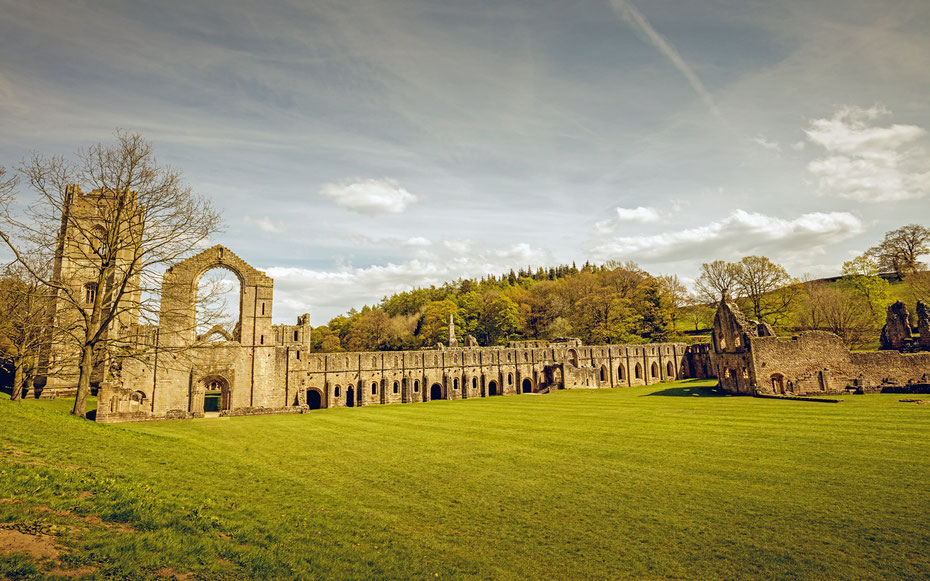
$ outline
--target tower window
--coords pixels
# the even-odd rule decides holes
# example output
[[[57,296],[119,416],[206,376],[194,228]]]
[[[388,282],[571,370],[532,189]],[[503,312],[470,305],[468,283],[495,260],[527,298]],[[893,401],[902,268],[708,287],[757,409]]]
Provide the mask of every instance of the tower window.
[[[85,295],[85,303],[89,305],[93,303],[96,297],[97,289],[97,283],[88,283],[84,285]]]

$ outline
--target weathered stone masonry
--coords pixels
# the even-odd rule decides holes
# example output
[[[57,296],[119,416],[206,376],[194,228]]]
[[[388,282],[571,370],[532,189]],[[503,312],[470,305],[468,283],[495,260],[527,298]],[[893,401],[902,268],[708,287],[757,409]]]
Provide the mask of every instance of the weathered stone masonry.
[[[246,415],[266,413],[301,413],[314,408],[344,407],[541,392],[567,388],[604,388],[650,384],[706,374],[706,355],[691,354],[684,343],[584,346],[578,341],[512,343],[506,347],[454,346],[419,351],[311,354],[309,315],[299,316],[297,325],[272,325],[273,281],[222,246],[215,246],[173,267],[164,276],[160,328],[144,330],[136,347],[140,354],[124,360],[118,380],[103,383],[98,396],[97,421],[110,422],[203,417],[205,393],[220,393],[220,415]],[[214,329],[202,337],[195,336],[195,294],[201,275],[218,266],[234,272],[241,282],[241,319],[234,336]]]
[[[721,388],[730,393],[749,394],[806,395],[879,392],[884,391],[930,393],[930,352],[908,353],[892,350],[853,353],[847,350],[838,336],[824,331],[806,331],[789,340],[778,339],[769,327],[747,319],[735,304],[724,300],[719,305],[714,321],[712,341],[712,358],[715,375],[719,378]]]

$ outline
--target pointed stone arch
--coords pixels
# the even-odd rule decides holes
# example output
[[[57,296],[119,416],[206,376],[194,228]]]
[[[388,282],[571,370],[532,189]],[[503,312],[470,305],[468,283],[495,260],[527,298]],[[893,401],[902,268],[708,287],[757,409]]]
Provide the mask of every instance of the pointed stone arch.
[[[187,347],[196,340],[196,297],[198,284],[204,273],[215,268],[223,268],[233,273],[240,281],[240,311],[239,334],[240,342],[244,345],[258,346],[272,343],[271,312],[273,293],[273,280],[260,271],[252,267],[224,246],[217,245],[169,268],[163,278],[160,326],[163,341],[170,347]]]

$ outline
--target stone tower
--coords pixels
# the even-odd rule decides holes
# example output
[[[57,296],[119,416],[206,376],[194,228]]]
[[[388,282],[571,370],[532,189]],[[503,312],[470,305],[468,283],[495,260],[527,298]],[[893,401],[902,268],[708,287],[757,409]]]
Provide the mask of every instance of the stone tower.
[[[59,330],[72,329],[84,315],[80,310],[91,308],[97,296],[106,297],[114,277],[105,278],[101,287],[101,274],[107,257],[116,254],[110,272],[124,268],[133,257],[128,241],[141,236],[141,213],[135,203],[134,192],[122,196],[97,190],[83,193],[77,185],[66,187],[62,208],[62,215],[56,243],[52,277],[61,285],[56,290],[49,309],[50,327]],[[28,395],[47,397],[74,395],[77,385],[80,346],[72,336],[80,333],[50,333],[38,356],[37,377]],[[141,292],[137,275],[130,283],[132,288],[123,294],[121,305],[102,305],[106,312],[118,311],[105,333],[103,338],[115,338],[138,323]],[[105,353],[101,353],[91,382],[94,387],[103,379]]]

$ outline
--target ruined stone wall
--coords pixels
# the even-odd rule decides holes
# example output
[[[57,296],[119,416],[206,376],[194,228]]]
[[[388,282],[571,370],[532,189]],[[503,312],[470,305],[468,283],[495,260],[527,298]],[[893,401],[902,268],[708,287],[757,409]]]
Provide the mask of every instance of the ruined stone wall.
[[[565,343],[519,347],[466,347],[402,352],[310,353],[305,346],[281,345],[258,349],[231,342],[196,345],[181,351],[167,350],[124,362],[121,386],[110,386],[100,399],[99,421],[134,421],[153,418],[187,418],[203,416],[203,381],[219,377],[228,383],[228,408],[219,412],[224,415],[268,413],[313,407],[347,407],[483,397],[570,388],[606,388],[653,384],[688,377],[687,346],[679,343],[639,345],[585,346],[568,347]],[[253,382],[255,358],[269,358],[263,364],[274,371]],[[316,391],[318,400],[310,401]]]
[[[787,341],[769,337],[754,339],[752,343],[754,379],[759,391],[773,391],[777,393],[810,395],[821,393],[844,393],[850,388],[879,389],[883,386],[902,386],[919,381],[930,373],[930,353],[903,353],[895,351],[885,351],[852,353],[847,350],[838,336],[820,331],[809,331]],[[779,376],[783,378],[780,385]]]
[[[123,360],[119,381],[103,386],[97,420],[103,422],[202,417],[208,392],[220,394],[220,415],[251,415],[261,413],[287,413],[319,407],[347,407],[483,397],[571,388],[604,388],[650,384],[689,377],[688,348],[683,344],[582,346],[578,340],[512,342],[506,347],[478,347],[468,340],[466,346],[402,352],[310,353],[309,314],[300,316],[296,325],[271,325],[273,281],[222,246],[215,246],[169,269],[164,278],[160,329],[146,334],[158,340],[137,342],[143,355]],[[231,270],[240,279],[241,315],[236,336],[220,333],[195,334],[197,283],[204,272],[218,266]]]
[[[741,394],[772,393],[780,395],[808,395],[845,393],[850,390],[877,391],[894,386],[903,387],[927,382],[930,377],[930,353],[905,353],[891,350],[851,353],[837,335],[822,331],[807,331],[789,340],[779,339],[753,321],[746,319],[734,304],[723,301],[719,306],[715,319],[711,358],[721,386],[727,392]]]

